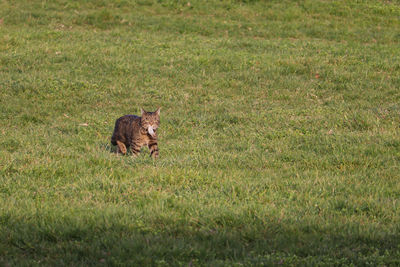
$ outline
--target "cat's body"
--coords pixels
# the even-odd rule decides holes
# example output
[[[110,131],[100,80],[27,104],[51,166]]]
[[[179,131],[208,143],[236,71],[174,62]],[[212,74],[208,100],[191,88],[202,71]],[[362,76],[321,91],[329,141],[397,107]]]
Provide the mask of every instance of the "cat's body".
[[[116,120],[115,126],[113,134],[111,138],[111,143],[118,146],[118,153],[126,154],[129,147],[134,155],[138,155],[142,147],[146,145],[150,148],[150,154],[153,158],[157,158],[159,154],[156,131],[160,123],[160,109],[158,109],[154,112],[147,112],[142,109],[142,115],[141,117],[134,115],[127,115],[123,116]]]

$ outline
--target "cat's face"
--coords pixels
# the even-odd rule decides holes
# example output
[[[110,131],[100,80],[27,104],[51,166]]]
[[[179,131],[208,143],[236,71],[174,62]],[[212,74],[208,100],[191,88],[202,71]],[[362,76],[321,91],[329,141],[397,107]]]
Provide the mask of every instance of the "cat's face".
[[[160,108],[159,108],[154,112],[148,112],[142,109],[141,110],[141,126],[153,137],[157,136],[156,135],[156,131],[159,126],[160,122]]]

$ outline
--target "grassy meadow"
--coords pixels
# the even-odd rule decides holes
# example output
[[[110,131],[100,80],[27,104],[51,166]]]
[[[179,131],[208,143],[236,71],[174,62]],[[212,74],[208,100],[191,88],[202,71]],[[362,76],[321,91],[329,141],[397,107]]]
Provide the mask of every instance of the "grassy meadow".
[[[272,266],[400,266],[400,5],[398,1],[344,1],[302,0],[298,1],[180,0],[52,0],[0,0],[0,266]],[[116,155],[110,141],[115,119],[126,114],[139,114],[141,107],[153,111],[161,106],[160,159],[153,162],[146,147],[138,158]]]

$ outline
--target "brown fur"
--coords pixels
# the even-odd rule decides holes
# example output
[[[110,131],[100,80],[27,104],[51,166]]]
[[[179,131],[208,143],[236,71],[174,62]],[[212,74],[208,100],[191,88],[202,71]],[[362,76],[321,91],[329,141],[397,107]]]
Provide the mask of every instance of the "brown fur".
[[[156,131],[160,123],[160,107],[154,112],[147,112],[142,109],[142,115],[141,117],[134,115],[127,115],[123,116],[116,120],[115,126],[113,134],[111,138],[111,143],[118,146],[118,153],[126,154],[129,147],[134,155],[138,155],[142,147],[146,145],[150,148],[150,154],[153,158],[157,158],[159,154]],[[150,125],[154,130],[153,137],[148,131]]]

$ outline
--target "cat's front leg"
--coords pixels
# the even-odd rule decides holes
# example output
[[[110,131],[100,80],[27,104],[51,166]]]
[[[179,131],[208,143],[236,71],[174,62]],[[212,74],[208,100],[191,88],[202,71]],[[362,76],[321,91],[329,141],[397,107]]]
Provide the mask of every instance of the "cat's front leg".
[[[135,157],[139,155],[141,150],[141,146],[139,142],[132,141],[131,144],[131,150],[133,154]]]
[[[150,156],[154,158],[154,159],[158,158],[159,154],[158,143],[157,145],[157,140],[150,140],[149,144],[148,145],[150,152]]]

